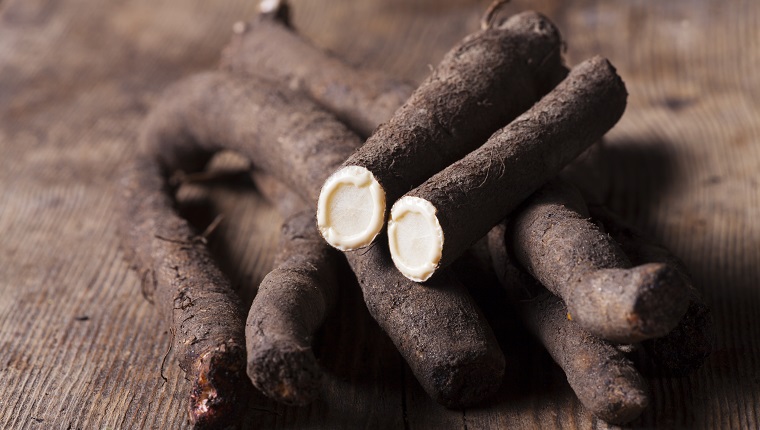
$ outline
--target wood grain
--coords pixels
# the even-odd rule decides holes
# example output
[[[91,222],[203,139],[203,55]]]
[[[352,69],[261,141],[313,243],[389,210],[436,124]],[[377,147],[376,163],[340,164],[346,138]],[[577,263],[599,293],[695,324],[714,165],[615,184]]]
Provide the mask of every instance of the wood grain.
[[[167,0],[1,0],[0,5],[0,221],[0,429],[187,428],[184,406],[188,386],[168,349],[170,336],[153,307],[141,297],[137,278],[123,263],[113,225],[118,168],[133,155],[141,119],[167,83],[199,70],[214,68],[234,22],[254,15],[257,2],[230,0],[216,2]],[[572,64],[598,53],[609,57],[627,83],[630,95],[627,113],[609,135],[608,159],[612,188],[607,199],[611,206],[683,257],[714,312],[717,328],[716,351],[698,373],[684,379],[650,378],[653,403],[634,428],[760,428],[760,261],[760,102],[760,4],[751,0],[592,1],[514,0],[505,13],[535,8],[558,23],[568,43],[568,58]],[[303,409],[275,405],[253,392],[241,428],[405,428],[516,428],[599,429],[612,428],[589,415],[573,396],[561,372],[530,339],[517,335],[504,339],[511,374],[497,398],[480,407],[461,411],[447,410],[428,399],[386,337],[369,316],[349,272],[344,272],[346,295],[321,332],[316,347],[328,374],[322,399]],[[295,24],[308,38],[355,63],[419,82],[461,36],[475,29],[488,0],[437,0],[294,0]],[[220,213],[225,219],[212,237],[212,249],[247,302],[271,263],[280,217],[245,181],[182,190],[183,206],[201,228]],[[235,166],[236,160],[222,157],[217,166]]]

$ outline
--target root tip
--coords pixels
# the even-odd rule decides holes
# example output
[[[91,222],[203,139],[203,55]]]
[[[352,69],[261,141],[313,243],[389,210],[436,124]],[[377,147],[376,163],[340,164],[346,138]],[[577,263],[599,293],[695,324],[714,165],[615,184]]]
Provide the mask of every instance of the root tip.
[[[261,16],[267,17],[279,22],[287,27],[292,27],[291,22],[290,6],[286,0],[262,0],[259,4],[259,11]]]
[[[244,353],[241,348],[228,348],[224,345],[219,349],[205,353],[195,363],[197,374],[191,390],[189,408],[190,421],[198,428],[217,428],[230,423],[235,415],[235,410],[240,400],[240,390],[243,373]]]
[[[247,372],[254,385],[268,397],[285,404],[301,406],[312,402],[318,395],[322,381],[323,373],[311,349],[288,342],[276,342],[258,350],[250,351]]]
[[[670,266],[660,263],[649,263],[633,269],[641,279],[640,283],[641,287],[639,296],[634,307],[634,313],[632,317],[635,329],[648,338],[664,336],[672,331],[677,325],[686,312],[689,303],[686,284],[681,276]]]

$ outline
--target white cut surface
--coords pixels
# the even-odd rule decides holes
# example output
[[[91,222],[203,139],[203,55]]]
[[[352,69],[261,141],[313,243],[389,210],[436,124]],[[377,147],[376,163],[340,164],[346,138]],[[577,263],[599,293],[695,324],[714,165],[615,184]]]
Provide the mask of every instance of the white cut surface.
[[[261,13],[265,14],[273,12],[281,6],[282,0],[262,0],[259,5],[260,14]]]
[[[393,206],[391,212],[391,218],[388,224],[388,235],[390,252],[395,265],[404,276],[417,282],[422,282],[430,278],[437,268],[442,254],[443,244],[443,233],[437,218],[435,208],[429,201],[416,197],[402,197]]]
[[[319,197],[317,212],[318,227],[322,235],[329,244],[341,250],[347,251],[370,245],[382,228],[384,222],[385,204],[385,193],[370,171],[362,167],[356,166],[347,166],[334,173],[324,184]]]

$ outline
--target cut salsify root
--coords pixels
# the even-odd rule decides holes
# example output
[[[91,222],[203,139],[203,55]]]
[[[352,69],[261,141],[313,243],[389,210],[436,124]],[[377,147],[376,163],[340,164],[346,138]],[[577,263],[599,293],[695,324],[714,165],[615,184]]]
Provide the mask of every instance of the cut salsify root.
[[[318,103],[331,110],[361,134],[368,135],[384,120],[390,117],[412,91],[412,87],[378,73],[354,69],[314,48],[291,30],[270,16],[261,16],[242,28],[224,52],[224,68],[242,76],[261,75],[275,77],[306,93]],[[467,367],[458,354],[449,351],[445,344],[437,345],[402,340],[409,335],[403,331],[412,328],[403,323],[404,316],[385,317],[395,306],[388,289],[398,290],[398,294],[408,298],[397,301],[410,309],[414,302],[434,303],[440,300],[434,296],[449,295],[452,302],[445,308],[461,306],[467,319],[472,319],[470,299],[456,290],[450,290],[447,284],[454,284],[451,279],[441,282],[441,291],[432,293],[417,287],[399,275],[390,262],[386,250],[377,249],[348,256],[355,269],[360,267],[369,274],[360,279],[370,311],[390,335],[405,357],[416,347],[417,354],[437,357],[440,364],[449,361],[448,376],[442,367],[424,363],[429,360],[407,359],[424,388],[440,402],[450,406],[460,406],[476,402],[498,386],[503,366],[503,358],[489,345],[484,350],[483,336],[491,337],[487,326],[481,326],[472,338],[473,342],[460,349],[484,351],[473,356],[482,367],[478,372],[466,372]],[[473,324],[458,317],[449,319],[452,327],[466,333],[484,323]],[[431,327],[422,331],[436,333],[441,328]],[[271,40],[277,40],[279,49],[272,49]],[[278,197],[272,200],[280,204],[288,199]],[[369,257],[378,263],[378,268],[368,263]],[[395,318],[399,318],[401,325],[390,325]],[[462,393],[454,394],[457,387],[462,389]],[[487,376],[491,374],[491,382],[485,383]],[[417,294],[422,296],[417,299],[410,297]]]
[[[343,163],[341,167],[326,181],[318,200],[317,216],[320,232],[330,244],[342,250],[351,250],[370,245],[381,231],[386,215],[386,201],[393,202],[404,193],[477,147],[493,132],[523,112],[567,74],[561,58],[561,38],[555,26],[544,17],[534,12],[525,12],[469,36],[445,56],[441,63],[389,120],[378,128],[361,148]]]
[[[251,78],[241,79],[222,73],[206,73],[189,78],[171,87],[161,104],[154,109],[147,133],[155,142],[148,146],[152,157],[170,163],[188,153],[212,154],[221,149],[233,150],[250,159],[254,166],[276,177],[307,201],[317,201],[321,183],[362,142],[340,122],[303,97],[280,88],[273,82]],[[472,300],[454,280],[443,276],[438,288],[426,288],[404,278],[396,271],[384,246],[376,246],[347,256],[358,279],[371,314],[394,343],[430,396],[448,406],[465,406],[482,400],[498,389],[504,370],[504,359],[493,335]]]
[[[384,190],[370,170],[363,167],[352,165],[343,168],[331,175],[324,184],[318,202],[317,221],[321,234],[329,244],[341,250],[348,251],[360,248],[369,244],[381,230],[385,222],[385,208],[386,196]]]
[[[391,211],[391,218],[388,224],[388,236],[394,263],[405,276],[416,281],[426,281],[436,271],[452,262],[541,185],[556,175],[569,163],[611,128],[621,116],[625,108],[627,95],[624,84],[610,63],[600,56],[577,65],[559,85],[527,111],[495,134],[482,146],[438,173],[397,201]],[[412,230],[425,232],[411,238],[403,233]]]
[[[648,388],[646,382],[630,360],[613,345],[592,335],[584,330],[574,321],[568,320],[567,309],[561,299],[551,294],[527,273],[518,267],[518,263],[511,253],[508,241],[509,229],[506,223],[500,223],[489,232],[487,238],[489,251],[497,277],[516,303],[522,320],[533,336],[537,338],[565,374],[569,384],[582,404],[592,413],[610,423],[626,423],[638,417],[649,404]]]
[[[505,363],[488,327],[453,280],[442,274],[434,280],[432,294],[400,276],[391,266],[387,249],[377,246],[365,252],[346,253],[362,287],[369,310],[388,333],[428,393],[446,406],[466,406],[487,397],[498,387]],[[308,129],[324,120],[311,109],[277,89],[257,90],[276,102],[274,111],[262,106],[248,85],[222,76],[205,76],[190,84],[178,85],[177,96],[167,99],[150,130],[154,143],[137,176],[152,177],[154,187],[165,187],[166,177],[175,166],[190,171],[201,167],[216,150],[229,147],[252,158],[257,165],[287,181],[303,198],[310,199],[314,192],[307,180],[319,175],[314,168],[294,179],[284,176],[295,165],[323,149],[313,150],[321,139],[358,143],[338,127],[317,128],[320,137],[299,145],[303,130],[280,133],[289,120],[271,113],[295,101],[295,116],[305,115]],[[302,212],[304,203],[290,191],[274,200],[283,214],[302,213],[288,218],[276,268],[266,277],[252,306],[247,326],[249,360],[247,372],[257,387],[273,398],[286,403],[303,404],[315,397],[321,373],[308,343],[335,296],[330,249],[319,239],[309,211]],[[252,65],[260,63],[264,74],[276,79],[285,75],[290,87],[303,90],[365,136],[404,99],[412,87],[374,74],[374,80],[363,81],[370,73],[358,72],[314,49],[284,26],[289,25],[285,3],[276,1],[252,26],[235,25],[237,36],[226,52],[225,69],[244,75],[257,72]],[[591,366],[578,372],[578,359],[561,364],[582,402],[597,415],[611,422],[624,422],[637,415],[646,404],[646,395],[637,373],[603,342],[588,335],[565,318],[566,311],[559,300],[550,296],[523,306],[524,314],[541,320],[532,329],[557,361],[568,351]],[[198,375],[191,399],[191,414],[200,424],[216,422],[224,413],[241,373],[239,344],[221,342],[186,367],[189,376]],[[208,253],[192,233],[173,235],[159,232],[155,238],[176,245],[200,244],[200,254]],[[276,131],[263,130],[261,125],[243,124],[241,118],[252,112],[263,117],[258,124],[277,123]],[[279,134],[286,148],[259,149],[256,142]],[[162,188],[159,206],[171,216],[169,192]],[[310,154],[291,163],[287,158],[292,147]],[[229,326],[239,328],[240,312],[233,312],[217,320],[236,321]],[[274,34],[288,47],[284,49],[259,49],[280,45],[265,41]],[[425,314],[427,321],[408,321],[411,310]],[[690,333],[695,323],[687,315],[681,325]],[[561,64],[547,82],[555,81],[565,73]],[[226,306],[200,299],[213,312]],[[404,235],[412,242],[424,236],[413,228],[415,235]],[[280,285],[293,286],[293,294],[284,292]],[[221,110],[207,100],[220,100]],[[334,168],[330,158],[321,168]],[[349,222],[362,217],[349,213]],[[388,288],[397,289],[397,294],[388,295]],[[598,362],[613,363],[597,368]],[[143,266],[142,274],[153,275]],[[561,332],[561,337],[546,334]],[[213,261],[207,269],[214,272]]]
[[[686,285],[673,267],[662,263],[648,263],[633,267],[623,250],[595,224],[589,220],[588,210],[579,192],[569,183],[556,179],[545,185],[528,199],[523,206],[512,214],[508,234],[513,252],[519,262],[545,287],[563,299],[567,306],[570,317],[588,332],[600,338],[621,343],[632,343],[663,336],[671,332],[686,311],[688,294]]]

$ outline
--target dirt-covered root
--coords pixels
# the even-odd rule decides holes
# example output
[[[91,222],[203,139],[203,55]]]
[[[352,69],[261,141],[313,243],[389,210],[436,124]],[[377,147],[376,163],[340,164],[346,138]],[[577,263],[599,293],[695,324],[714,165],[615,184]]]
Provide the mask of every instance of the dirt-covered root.
[[[192,385],[188,407],[191,420],[199,427],[214,427],[223,425],[235,416],[234,411],[246,386],[244,373],[245,367],[244,314],[239,300],[228,281],[213,260],[203,240],[197,234],[176,212],[173,191],[168,185],[170,172],[162,168],[155,158],[143,156],[137,159],[125,172],[122,182],[121,214],[119,225],[122,247],[128,260],[140,276],[144,294],[153,301],[167,320],[172,334],[172,349]]]
[[[379,244],[370,249],[346,254],[364,293],[365,301],[372,315],[391,338],[423,387],[438,402],[450,407],[465,407],[486,399],[496,391],[500,385],[504,369],[504,359],[489,327],[459,283],[450,278],[442,277],[436,291],[426,290],[400,275],[390,263],[386,250],[379,249]],[[291,192],[267,176],[258,174],[254,176],[257,185],[285,214],[294,207]],[[323,246],[329,247],[323,240]]]
[[[251,161],[254,167],[275,176],[306,201],[315,203],[322,184],[329,174],[325,166],[338,166],[361,144],[361,140],[343,124],[305,96],[288,90],[273,81],[257,77],[240,77],[221,72],[205,72],[184,79],[169,87],[151,113],[143,130],[143,150],[160,161],[169,170],[182,170],[204,164],[213,154],[223,149],[237,152]]]
[[[196,75],[171,86],[149,114],[141,133],[141,160],[130,172],[125,184],[122,237],[124,246],[144,280],[144,288],[162,306],[172,306],[164,312],[171,316],[177,354],[181,365],[194,381],[191,409],[192,418],[200,423],[219,421],[234,404],[235,393],[224,392],[227,379],[219,380],[219,375],[230,374],[229,381],[235,389],[244,388],[245,357],[244,316],[237,299],[203,244],[183,219],[174,212],[173,195],[169,185],[177,172],[191,173],[201,169],[214,154],[222,149],[234,150],[253,160],[257,167],[279,172],[281,178],[299,184],[295,189],[308,196],[317,194],[325,165],[338,165],[360,144],[360,140],[343,125],[304,97],[294,95],[268,81],[250,78],[239,80],[219,72]]]
[[[390,336],[427,392],[441,403],[451,406],[470,405],[486,398],[499,387],[504,369],[504,360],[487,324],[458,284],[443,275],[441,283],[449,285],[439,291],[424,290],[399,274],[391,264],[386,251],[373,249],[347,254],[354,270],[364,270],[375,261],[381,263],[364,276],[358,276],[368,306],[373,316]],[[290,29],[268,19],[258,19],[242,27],[224,54],[223,67],[235,74],[248,75],[261,72],[289,83],[293,87],[303,90],[319,103],[334,112],[361,134],[368,135],[381,123],[389,119],[393,113],[411,93],[412,87],[374,72],[358,71],[308,44]],[[543,76],[542,91],[547,91],[567,73],[563,66]],[[543,25],[544,20],[531,13],[510,22],[509,27]],[[547,66],[559,61],[558,57],[548,58]],[[282,48],[269,44],[276,39]],[[280,196],[274,201],[284,201]],[[525,27],[520,32],[529,32]]]
[[[638,417],[648,405],[649,399],[647,383],[631,362],[614,346],[590,334],[567,318],[567,310],[561,299],[549,293],[545,293],[541,296],[521,303],[521,311],[523,319],[530,331],[536,335],[557,364],[563,369],[569,384],[582,404],[600,418],[610,423],[619,424],[629,422]]]
[[[649,399],[647,384],[631,362],[613,345],[590,334],[569,318],[567,309],[560,298],[551,294],[526,272],[520,268],[509,247],[508,241],[509,229],[505,222],[493,228],[488,234],[487,241],[495,273],[518,307],[521,319],[529,330],[541,343],[564,372],[571,387],[582,404],[594,414],[605,421],[618,424],[628,422],[639,416],[648,405]]]
[[[348,252],[346,256],[361,286],[366,304],[370,313],[390,337],[427,393],[438,402],[448,407],[455,408],[470,406],[486,399],[496,392],[501,384],[505,368],[505,360],[491,329],[465,289],[447,270],[426,285],[418,284],[402,276],[394,267],[386,246],[382,241],[368,249]]]
[[[541,283],[565,301],[572,319],[595,336],[616,342],[629,343],[666,335],[674,328],[685,312],[687,304],[686,287],[677,272],[665,264],[651,263],[634,267],[618,244],[589,219],[588,210],[579,192],[567,182],[555,178],[536,192],[515,212],[509,225],[510,244],[518,261]]]
[[[681,278],[667,265],[656,263],[649,263],[627,269],[599,269],[581,278],[579,282],[569,284],[569,291],[562,292],[570,317],[576,319],[580,325],[601,338],[620,343],[631,343],[663,336],[671,332],[686,311],[687,303],[684,285]]]
[[[713,349],[714,339],[714,327],[710,309],[694,286],[690,275],[684,263],[670,251],[645,235],[643,232],[603,206],[593,205],[588,208],[593,218],[604,226],[605,231],[617,241],[634,264],[643,264],[649,262],[665,264],[675,270],[688,289],[684,293],[688,301],[688,307],[683,317],[672,331],[662,337],[645,341],[641,345],[650,368],[655,372],[670,376],[684,376],[700,368]]]
[[[394,343],[427,393],[438,402],[449,407],[466,407],[477,403],[493,395],[501,385],[505,365],[503,356],[489,326],[461,284],[447,274],[442,275],[432,289],[421,286],[401,276],[390,261],[387,250],[379,243],[370,249],[345,253],[363,291],[365,302],[371,314]],[[269,176],[257,173],[254,178],[257,186],[267,198],[275,204],[284,215],[300,208],[293,193]],[[321,241],[323,247],[330,247]]]
[[[313,209],[273,176],[254,170],[253,178],[259,192],[273,204],[284,218],[278,251],[273,270],[262,281],[249,313],[246,329],[248,360],[247,372],[254,385],[271,398],[287,404],[303,405],[309,403],[319,395],[323,372],[313,352],[312,343],[315,333],[337,298],[338,288],[335,272],[336,256],[334,250],[324,242],[316,229]]]
[[[336,264],[334,250],[323,241],[316,228],[313,209],[309,209],[289,217],[283,224],[281,240],[273,269],[263,280],[251,307],[246,325],[246,336],[248,356],[247,372],[255,386],[268,396],[283,403],[303,405],[313,400],[319,392],[322,372],[311,347],[314,334],[321,325],[327,312],[336,301],[338,289],[334,266]]]
[[[561,58],[561,38],[558,30],[548,19],[534,12],[525,12],[468,36],[448,53],[432,73],[388,121],[379,126],[363,146],[346,160],[325,183],[319,199],[317,213],[320,230],[327,241],[339,249],[350,250],[370,245],[381,231],[386,215],[386,202],[392,202],[409,190],[479,146],[495,131],[522,113],[566,75],[566,71]]]
[[[157,143],[149,146],[157,157],[168,165],[186,152],[212,153],[222,148],[236,151],[250,159],[255,167],[274,176],[307,201],[316,201],[320,187],[329,172],[334,170],[361,143],[357,137],[331,116],[301,96],[279,89],[273,84],[262,88],[261,80],[237,78],[221,73],[207,73],[187,79],[173,87],[156,111],[161,116],[151,123],[147,133]],[[464,289],[451,279],[443,275],[438,288],[421,287],[400,276],[390,263],[390,258],[382,246],[356,253],[350,259],[372,315],[396,345],[422,385],[432,397],[447,405],[464,406],[482,400],[495,391],[501,380],[504,368],[504,359],[489,327]],[[167,141],[157,136],[173,136],[179,140]]]
[[[392,209],[388,229],[391,251],[397,267],[410,279],[425,281],[437,270],[451,263],[544,183],[554,177],[589,146],[600,139],[621,117],[626,105],[627,92],[624,84],[611,64],[603,57],[595,57],[576,66],[560,84],[523,114],[490,137],[486,143],[433,176],[398,200]]]
[[[151,113],[143,133],[143,151],[162,164],[167,172],[199,169],[214,153],[223,149],[236,151],[250,159],[257,168],[276,173],[279,178],[297,183],[302,196],[316,195],[318,188],[308,186],[322,179],[323,163],[335,165],[344,159],[360,144],[360,140],[334,118],[303,97],[294,95],[267,81],[250,78],[235,78],[223,73],[206,73],[191,77],[172,86]],[[303,404],[314,398],[318,390],[321,372],[310,349],[310,338],[321,322],[327,307],[335,301],[335,282],[332,272],[331,250],[317,234],[313,212],[292,219],[287,226],[277,268],[266,277],[252,306],[247,327],[248,336],[249,376],[256,386],[269,396],[286,403]]]
[[[354,68],[341,60],[316,47],[290,27],[288,5],[284,0],[266,1],[268,8],[250,22],[235,24],[232,39],[223,52],[221,68],[233,74],[244,76],[257,75],[282,82],[291,89],[304,92],[362,136],[368,136],[383,122],[390,118],[397,108],[405,102],[415,88],[409,83],[391,78],[381,72]]]

